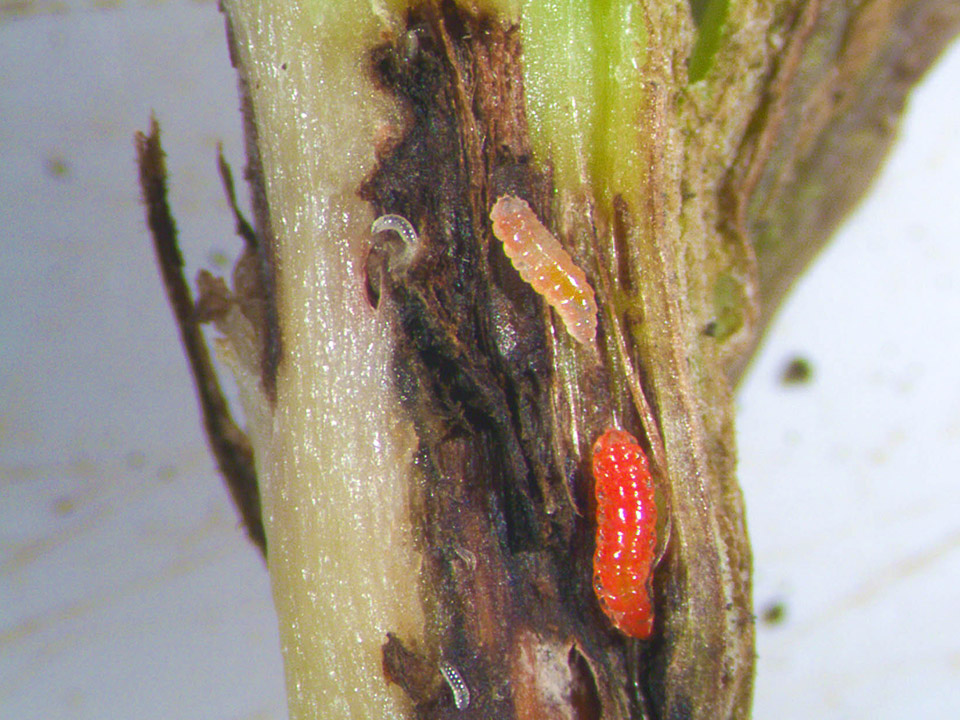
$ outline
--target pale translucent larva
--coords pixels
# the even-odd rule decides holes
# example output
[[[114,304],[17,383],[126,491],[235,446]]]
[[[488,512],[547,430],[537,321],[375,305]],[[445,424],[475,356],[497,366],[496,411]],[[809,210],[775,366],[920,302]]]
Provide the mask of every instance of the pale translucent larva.
[[[466,709],[470,702],[470,692],[466,683],[456,668],[452,665],[445,661],[441,661],[439,668],[442,675],[448,684],[452,693],[455,707],[459,710]]]
[[[388,214],[377,217],[374,221],[371,227],[371,233],[375,234],[379,232],[391,230],[397,232],[404,241],[407,246],[417,246],[419,239],[417,233],[411,222],[402,216],[394,214]]]
[[[494,234],[503,244],[505,252],[522,278],[556,310],[570,335],[583,344],[589,345],[595,341],[597,324],[597,306],[594,292],[582,270],[576,265],[557,239],[540,221],[524,199],[508,195],[499,198],[490,213]]]
[[[392,269],[397,270],[407,268],[412,262],[416,254],[419,244],[419,238],[416,230],[408,219],[396,214],[387,214],[376,218],[371,227],[371,233],[375,235],[380,232],[389,231],[396,232],[403,241],[402,250],[396,254],[392,262]]]

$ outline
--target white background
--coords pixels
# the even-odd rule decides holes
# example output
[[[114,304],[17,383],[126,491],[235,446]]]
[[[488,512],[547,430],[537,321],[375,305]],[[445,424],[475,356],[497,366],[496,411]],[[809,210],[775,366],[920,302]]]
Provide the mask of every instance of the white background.
[[[241,532],[205,446],[189,376],[155,266],[138,198],[132,136],[156,110],[163,127],[176,214],[191,277],[200,266],[222,271],[238,247],[215,172],[215,147],[220,140],[238,175],[243,163],[234,75],[227,58],[222,19],[213,3],[0,2],[0,718],[143,718],[278,719],[286,715],[275,619],[264,566]],[[740,470],[755,551],[757,612],[779,603],[786,613],[779,624],[759,622],[756,718],[960,718],[960,375],[956,370],[960,347],[960,46],[942,61],[915,96],[901,142],[871,196],[801,283],[781,313],[739,396]],[[783,386],[782,367],[796,355],[810,360],[815,374],[807,385]]]

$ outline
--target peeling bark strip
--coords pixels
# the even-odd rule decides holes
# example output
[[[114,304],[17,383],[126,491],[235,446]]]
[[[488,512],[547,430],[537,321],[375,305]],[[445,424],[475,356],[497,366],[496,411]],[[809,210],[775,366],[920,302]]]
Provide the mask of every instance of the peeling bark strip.
[[[201,314],[195,306],[187,283],[183,275],[183,262],[178,246],[175,224],[167,202],[166,170],[158,122],[152,118],[149,134],[136,133],[135,140],[143,199],[147,209],[147,220],[153,239],[158,263],[192,374],[201,408],[207,438],[218,466],[251,540],[265,556],[266,552],[266,538],[261,515],[259,491],[251,446],[247,437],[234,421],[218,381],[200,325],[202,321]],[[229,173],[221,156],[221,170],[232,206],[236,210]],[[238,214],[238,232],[242,233],[249,227],[240,223]]]

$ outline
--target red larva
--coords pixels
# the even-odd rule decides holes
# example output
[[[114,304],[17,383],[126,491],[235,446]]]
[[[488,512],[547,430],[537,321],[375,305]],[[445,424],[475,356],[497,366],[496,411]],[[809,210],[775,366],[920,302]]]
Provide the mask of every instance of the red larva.
[[[522,278],[555,309],[563,321],[568,332],[579,342],[589,346],[595,341],[598,309],[593,289],[588,283],[584,271],[576,265],[557,239],[540,221],[523,199],[507,195],[499,198],[490,213],[494,235],[503,242],[504,251]]]
[[[609,429],[594,443],[592,464],[597,508],[597,530],[594,560],[594,588],[603,611],[617,628],[628,636],[645,639],[652,633],[654,616],[650,588],[656,541],[657,512],[652,481],[646,456],[634,437],[623,430]]]

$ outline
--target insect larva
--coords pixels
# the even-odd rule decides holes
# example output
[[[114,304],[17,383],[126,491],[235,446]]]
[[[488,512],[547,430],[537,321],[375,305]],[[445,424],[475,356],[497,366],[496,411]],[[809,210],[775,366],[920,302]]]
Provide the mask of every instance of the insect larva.
[[[597,530],[594,560],[594,589],[604,613],[619,630],[629,636],[644,639],[652,633],[654,616],[650,588],[650,583],[655,557],[657,511],[652,481],[646,456],[634,437],[623,430],[609,429],[594,443],[592,464],[597,508]]]
[[[371,233],[374,234],[384,231],[392,230],[398,233],[407,245],[416,245],[419,239],[416,231],[412,224],[405,218],[396,214],[386,214],[375,219],[371,227]]]
[[[470,699],[470,692],[468,687],[460,674],[455,667],[445,661],[440,661],[439,670],[450,687],[454,700],[454,704],[456,708],[460,710],[464,709],[469,705]]]
[[[504,250],[521,277],[557,311],[563,321],[568,332],[581,343],[590,344],[595,340],[597,324],[597,306],[594,293],[583,271],[576,265],[557,239],[540,221],[523,199],[508,195],[499,198],[490,213],[494,235],[503,242]]]
[[[406,268],[412,261],[419,243],[418,233],[409,220],[400,215],[394,214],[387,214],[376,218],[371,227],[371,233],[375,235],[380,232],[387,231],[395,231],[403,241],[403,248],[392,263],[394,269]]]
[[[475,553],[465,547],[455,546],[454,551],[456,554],[464,563],[471,572],[475,570],[477,565],[477,557]]]

